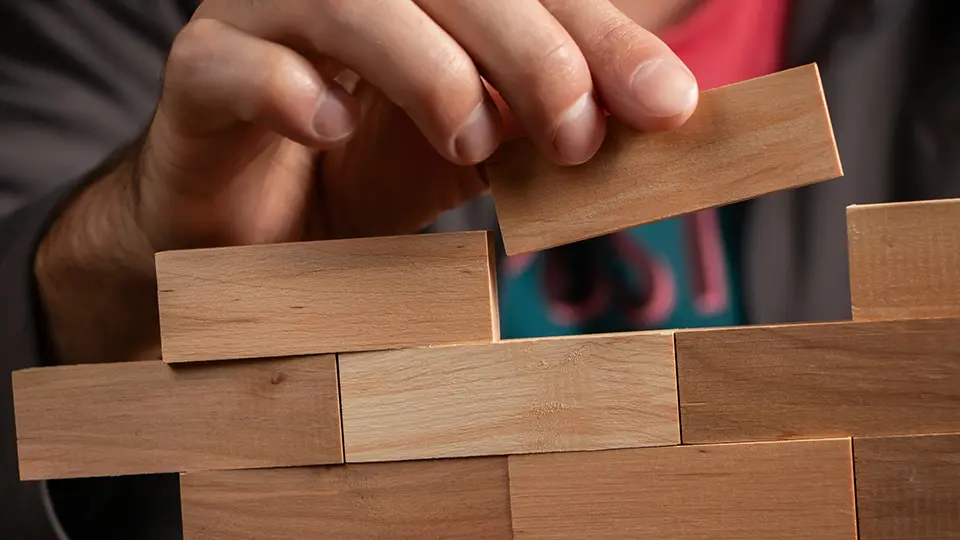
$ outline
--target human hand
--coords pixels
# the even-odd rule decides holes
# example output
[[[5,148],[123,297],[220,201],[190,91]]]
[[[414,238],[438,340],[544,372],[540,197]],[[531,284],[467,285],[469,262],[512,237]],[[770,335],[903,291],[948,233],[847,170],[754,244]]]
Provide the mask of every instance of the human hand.
[[[604,110],[639,130],[662,130],[681,125],[694,110],[699,92],[691,74],[662,42],[603,0],[205,0],[176,39],[167,63],[160,103],[139,154],[87,188],[60,217],[38,250],[36,271],[55,349],[63,363],[135,358],[153,354],[158,344],[153,254],[162,250],[377,235],[412,233],[444,212],[487,189],[474,165],[489,157],[505,136],[523,135],[558,164],[578,164],[593,156],[604,137]]]
[[[696,105],[697,87],[693,77],[667,47],[604,0],[304,0],[266,1],[206,0],[175,42],[165,73],[163,97],[146,146],[138,188],[140,221],[155,249],[413,232],[446,210],[486,190],[474,167],[494,151],[504,135],[503,115],[557,163],[578,164],[593,156],[604,136],[601,106],[636,129],[655,130],[679,126]],[[345,70],[361,79],[351,96],[336,80]],[[500,93],[495,101],[483,80]]]

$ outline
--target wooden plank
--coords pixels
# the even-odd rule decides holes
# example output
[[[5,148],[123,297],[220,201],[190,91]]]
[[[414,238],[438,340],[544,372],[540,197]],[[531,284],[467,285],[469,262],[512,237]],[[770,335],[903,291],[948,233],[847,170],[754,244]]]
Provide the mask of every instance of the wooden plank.
[[[362,462],[667,445],[680,443],[674,346],[672,331],[504,341],[486,345],[359,353],[340,355],[341,394],[346,461]]]
[[[516,540],[620,540],[628,538],[739,540],[809,540],[856,540],[856,528],[850,439],[769,443],[691,446],[516,456],[509,456],[511,509]]]
[[[446,460],[246,471],[211,472],[180,476],[184,540],[302,540],[308,538],[328,538],[342,540],[390,539],[395,540],[512,540],[506,457]]]
[[[666,218],[842,176],[842,169],[816,65],[811,64],[702,93],[696,112],[683,127],[671,132],[639,133],[610,117],[605,142],[594,158],[581,166],[565,167],[553,165],[526,138],[509,143],[485,164],[507,253],[511,255],[540,250],[601,235]]]
[[[495,284],[494,258],[490,234],[485,231],[465,232],[167,252],[157,255],[163,361],[176,362],[339,352],[492,341],[499,336]]]
[[[859,438],[854,440],[855,472],[860,540],[960,540],[960,434],[883,438]]]
[[[855,320],[907,319],[945,317],[960,317],[960,209],[960,199],[856,206],[847,208],[852,309]]]
[[[218,469],[287,466],[343,462],[335,355],[321,356],[171,367],[159,361],[36,368],[13,373],[13,384],[21,480],[60,478],[126,475]]]
[[[684,443],[750,441],[838,436],[871,436],[960,431],[960,360],[960,319],[856,323],[852,322],[683,331],[676,332],[682,438]]]

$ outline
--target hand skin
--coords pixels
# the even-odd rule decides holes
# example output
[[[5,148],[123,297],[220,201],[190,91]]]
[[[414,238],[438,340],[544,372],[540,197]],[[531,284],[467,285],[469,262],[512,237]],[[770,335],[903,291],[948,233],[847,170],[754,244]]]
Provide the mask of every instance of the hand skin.
[[[604,138],[604,111],[639,130],[666,130],[683,124],[696,107],[698,90],[693,76],[663,43],[605,0],[205,0],[174,42],[165,70],[162,97],[144,141],[117,167],[90,185],[69,204],[42,242],[34,265],[55,361],[68,364],[159,358],[159,343],[154,254],[162,250],[413,233],[440,214],[487,190],[476,167],[516,130],[558,164],[578,164],[592,158]]]

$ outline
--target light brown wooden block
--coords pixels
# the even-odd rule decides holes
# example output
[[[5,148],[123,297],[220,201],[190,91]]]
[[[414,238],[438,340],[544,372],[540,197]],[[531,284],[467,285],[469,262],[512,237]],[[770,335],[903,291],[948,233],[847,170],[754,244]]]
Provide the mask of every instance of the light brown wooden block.
[[[860,540],[960,540],[960,434],[904,437],[854,439],[854,447]]]
[[[905,319],[939,317],[960,317],[960,199],[856,206],[847,208],[852,309],[855,320]]]
[[[343,462],[335,356],[322,356],[184,366],[174,368],[159,361],[36,368],[13,373],[13,384],[21,480],[76,477],[109,476],[219,469],[287,466]]]
[[[774,443],[691,446],[516,456],[509,456],[511,508],[516,540],[620,540],[628,538],[739,540],[809,540],[854,540],[856,536],[852,459],[849,439]]]
[[[506,341],[483,345],[359,353],[340,355],[341,394],[346,461],[351,462],[380,461],[667,445],[680,443],[673,332],[651,332]]]
[[[500,336],[496,306],[494,256],[488,231],[328,241],[171,252],[157,254],[162,353],[165,362],[177,362],[385,349],[492,341]]]
[[[391,539],[396,540],[512,540],[506,457],[463,460],[445,460],[269,470],[213,472],[180,476],[184,540],[300,540],[318,538],[345,540]]]
[[[684,443],[750,441],[838,436],[869,436],[960,431],[960,319],[859,323],[853,322],[681,331],[676,334],[682,438]]]
[[[841,176],[842,169],[816,65],[808,65],[702,93],[696,112],[683,127],[671,132],[640,133],[611,118],[608,123],[607,138],[594,159],[575,167],[554,166],[526,138],[509,144],[488,160],[486,167],[507,253],[511,255],[540,250],[707,208],[714,207]]]

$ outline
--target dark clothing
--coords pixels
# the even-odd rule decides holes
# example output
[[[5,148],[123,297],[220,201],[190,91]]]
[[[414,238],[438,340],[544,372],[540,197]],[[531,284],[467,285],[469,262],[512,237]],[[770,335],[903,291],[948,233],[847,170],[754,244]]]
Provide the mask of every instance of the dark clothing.
[[[749,323],[847,319],[850,315],[844,208],[850,204],[960,196],[960,5],[952,0],[801,0],[793,3],[785,67],[818,61],[845,171],[844,178],[743,203],[741,275],[744,286],[744,307]],[[97,164],[137,137],[148,124],[156,102],[165,54],[176,33],[188,19],[194,2],[167,0],[44,0],[0,4],[0,373],[44,364],[43,314],[37,301],[32,266],[36,245],[66,198],[88,178],[94,177]],[[60,527],[73,539],[168,539],[181,538],[177,475],[23,483],[18,480],[14,420],[9,376],[0,385],[0,539],[56,539]],[[442,216],[434,230],[495,227],[489,199],[479,199],[462,209]]]

